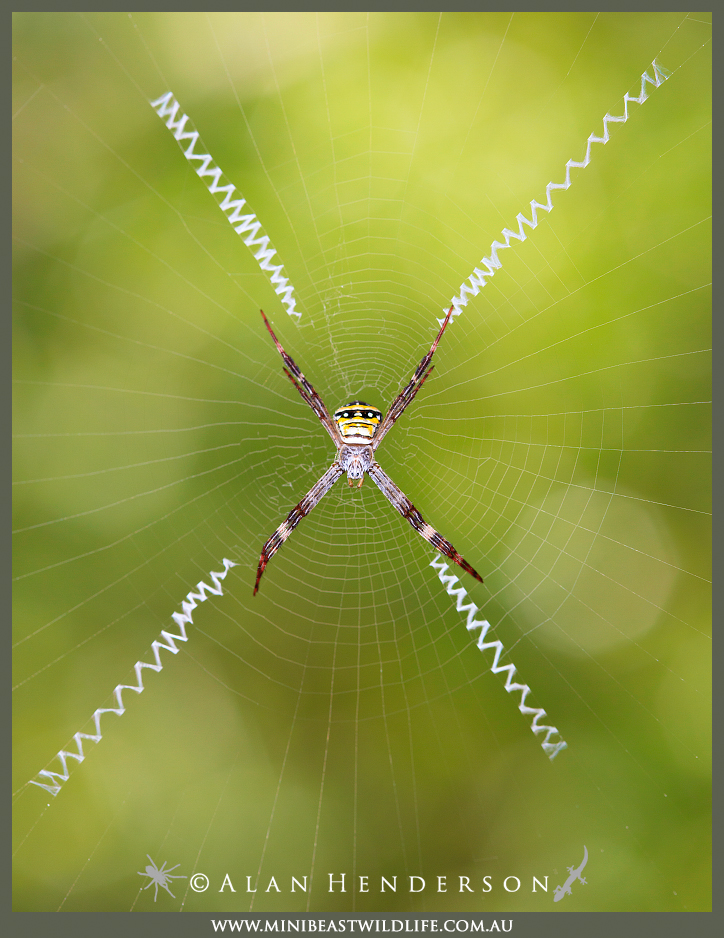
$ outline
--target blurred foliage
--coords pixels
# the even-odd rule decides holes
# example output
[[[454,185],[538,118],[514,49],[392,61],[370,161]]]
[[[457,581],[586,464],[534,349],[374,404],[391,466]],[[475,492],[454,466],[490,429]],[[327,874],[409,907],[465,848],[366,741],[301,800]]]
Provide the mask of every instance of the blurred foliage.
[[[709,909],[709,683],[710,117],[707,13],[351,13],[22,13],[14,16],[15,406],[15,665],[16,910],[248,911],[247,876],[259,882],[254,911],[429,914],[548,910],[691,911]],[[255,600],[250,593],[260,545],[331,460],[330,442],[287,381],[258,314],[260,305],[330,408],[358,394],[384,408],[406,381],[436,332],[435,319],[496,238],[584,149],[656,56],[674,75],[600,147],[526,243],[501,254],[502,268],[446,333],[427,386],[379,451],[381,463],[436,527],[485,575],[485,586],[463,584],[488,621],[570,747],[550,763],[465,625],[428,565],[433,554],[368,482],[358,494],[340,483],[271,562]],[[122,721],[107,715],[103,739],[54,800],[27,783],[125,681],[184,597],[225,555],[237,561],[220,597],[198,608],[188,644],[137,697],[127,691]],[[171,88],[217,161],[260,217],[296,287],[302,321],[291,319],[147,102]],[[138,895],[147,856],[211,877],[210,891],[196,895],[180,879],[153,904],[151,889]],[[554,908],[551,895],[586,843],[588,882]],[[328,893],[328,873],[370,876],[370,895]],[[314,876],[311,894],[289,893],[290,877]],[[427,890],[412,897],[403,885],[410,874],[427,877]],[[399,892],[379,893],[379,876],[395,876]],[[549,879],[549,892],[530,892],[531,876]],[[457,875],[470,876],[474,894],[457,892]],[[515,895],[501,888],[510,874],[524,883]],[[437,875],[448,875],[449,893],[432,892]],[[218,891],[227,871],[237,891]],[[272,874],[283,893],[264,891]]]

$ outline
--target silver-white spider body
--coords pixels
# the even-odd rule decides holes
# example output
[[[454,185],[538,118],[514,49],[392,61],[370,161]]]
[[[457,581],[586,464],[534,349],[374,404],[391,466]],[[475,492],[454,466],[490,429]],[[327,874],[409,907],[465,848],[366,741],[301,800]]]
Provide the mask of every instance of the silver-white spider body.
[[[369,472],[374,460],[372,447],[364,443],[360,445],[346,443],[338,449],[337,459],[343,471],[347,473],[348,480],[351,486],[353,480],[359,480],[358,484],[361,485],[365,472]]]

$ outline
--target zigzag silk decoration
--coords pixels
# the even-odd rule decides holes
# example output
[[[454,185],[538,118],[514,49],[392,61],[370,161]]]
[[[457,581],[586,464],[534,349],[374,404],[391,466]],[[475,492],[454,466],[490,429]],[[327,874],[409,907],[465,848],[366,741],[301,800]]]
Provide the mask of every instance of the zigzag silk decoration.
[[[559,189],[566,190],[571,186],[570,169],[575,168],[585,168],[591,162],[591,147],[593,143],[606,144],[610,138],[608,123],[625,123],[629,118],[628,106],[629,102],[641,105],[648,99],[647,84],[651,84],[658,89],[671,74],[654,60],[651,67],[655,76],[651,78],[647,70],[642,74],[640,93],[636,98],[626,93],[624,97],[624,113],[620,116],[612,116],[607,113],[603,120],[603,136],[589,135],[584,159],[580,162],[571,160],[566,163],[565,181],[561,183],[549,182],[546,188],[546,204],[534,200],[530,202],[532,218],[528,219],[520,212],[516,217],[519,231],[515,232],[507,228],[502,229],[504,243],[496,240],[492,243],[490,256],[481,258],[480,264],[486,269],[475,267],[471,276],[461,285],[459,293],[451,302],[454,308],[451,321],[461,313],[463,307],[467,305],[469,296],[476,296],[502,264],[498,256],[499,251],[511,247],[511,237],[523,243],[528,237],[523,228],[523,224],[534,230],[538,224],[537,209],[550,213],[553,207],[551,192]],[[443,309],[447,314],[449,305]],[[438,319],[438,323],[442,325],[443,319]]]
[[[524,224],[534,230],[538,224],[538,208],[548,213],[553,209],[551,191],[558,189],[567,190],[571,184],[570,172],[572,168],[585,168],[591,161],[591,148],[593,143],[607,143],[610,138],[608,123],[625,123],[629,119],[628,102],[643,104],[649,96],[646,86],[650,84],[657,88],[672,74],[654,60],[651,67],[654,74],[653,79],[646,70],[641,77],[640,94],[636,97],[626,93],[624,97],[624,113],[620,116],[612,116],[607,113],[603,120],[603,136],[589,135],[584,158],[581,162],[570,160],[566,163],[565,181],[561,183],[549,182],[546,188],[546,203],[542,204],[533,199],[530,203],[532,219],[528,219],[520,212],[516,217],[518,228],[517,234],[506,227],[502,232],[505,242],[493,241],[490,256],[482,258],[481,263],[486,269],[475,268],[472,275],[462,284],[458,295],[450,302],[454,308],[451,320],[461,313],[463,307],[467,305],[469,296],[476,296],[502,264],[498,256],[498,251],[511,247],[510,240],[514,238],[521,242],[526,240],[527,236],[523,229]],[[545,710],[526,707],[525,701],[530,691],[529,686],[511,682],[517,670],[513,664],[500,666],[499,662],[504,646],[499,640],[486,643],[485,638],[491,626],[487,621],[473,619],[478,610],[476,604],[462,605],[467,592],[462,586],[457,589],[452,588],[458,577],[444,575],[449,565],[437,562],[440,554],[430,563],[438,572],[439,577],[448,594],[457,596],[457,610],[468,613],[467,630],[481,628],[481,633],[477,644],[481,651],[495,647],[495,656],[491,669],[494,673],[508,671],[505,686],[507,691],[520,690],[522,695],[519,710],[525,715],[534,714],[531,729],[536,734],[547,732],[542,747],[551,760],[568,745],[563,741],[553,744],[548,741],[552,735],[560,735],[555,727],[538,725],[538,720],[547,715]],[[438,319],[441,326],[444,319]]]
[[[130,690],[140,694],[144,689],[142,670],[148,668],[156,672],[163,670],[159,652],[161,648],[176,655],[180,650],[175,641],[186,642],[188,638],[184,625],[193,624],[192,613],[196,606],[207,599],[207,593],[219,596],[223,594],[221,582],[226,577],[228,570],[236,564],[224,557],[223,562],[224,568],[223,572],[209,574],[215,587],[208,586],[203,580],[197,584],[198,593],[190,590],[182,604],[182,612],[171,614],[181,633],[175,634],[162,630],[160,640],[155,640],[151,647],[156,664],[138,661],[134,666],[137,681],[136,685],[117,685],[113,692],[117,706],[97,709],[91,718],[95,726],[95,733],[77,732],[73,737],[77,752],[60,750],[55,757],[59,761],[61,771],[53,771],[46,768],[38,772],[36,779],[30,780],[30,784],[36,785],[56,796],[69,777],[68,759],[73,759],[79,763],[83,762],[86,756],[83,746],[83,740],[99,743],[102,738],[100,723],[101,716],[106,713],[114,713],[119,716],[126,712],[122,697],[122,690]]]
[[[223,200],[217,202],[235,231],[241,236],[246,235],[243,239],[261,268],[268,276],[289,315],[301,319],[301,313],[296,311],[293,290],[288,278],[282,276],[283,265],[274,266],[270,262],[276,253],[255,214],[251,213],[241,214],[247,201],[242,197],[232,198],[237,191],[214,162],[186,113],[179,116],[180,106],[170,91],[150,104],[162,119],[166,117],[165,125],[173,134],[187,160],[201,162],[194,170],[214,197],[223,193]],[[193,152],[197,145],[203,152]]]
[[[237,233],[246,236],[243,241],[251,250],[261,269],[266,272],[289,315],[300,318],[289,279],[282,276],[283,265],[274,266],[269,263],[276,253],[254,213],[241,214],[247,200],[233,197],[237,190],[225,177],[208,152],[196,154],[195,147],[206,149],[186,114],[179,114],[180,106],[170,91],[150,104],[173,134],[187,160],[201,163],[195,170],[213,196],[224,194],[218,204]],[[584,160],[567,162],[564,183],[549,182],[546,188],[546,203],[530,201],[532,219],[528,219],[520,212],[516,217],[518,232],[503,228],[504,242],[494,241],[489,256],[480,260],[484,270],[476,267],[450,303],[454,308],[451,319],[460,314],[471,296],[476,296],[502,265],[497,253],[511,246],[511,238],[523,242],[528,238],[522,226],[534,229],[538,226],[538,209],[549,213],[553,207],[551,196],[552,190],[566,190],[571,186],[570,169],[584,168],[590,163],[592,143],[607,143],[610,138],[608,123],[625,123],[629,119],[628,102],[641,105],[648,99],[647,84],[658,88],[672,74],[653,60],[653,79],[646,70],[642,75],[639,96],[624,94],[624,114],[618,116],[604,115],[603,136],[589,135]],[[172,615],[180,630],[179,636],[162,630],[161,636],[167,643],[157,640],[152,643],[155,665],[140,661],[134,665],[137,685],[118,685],[113,691],[118,707],[98,708],[92,717],[96,733],[77,732],[73,737],[77,751],[60,750],[56,755],[62,771],[41,770],[31,782],[55,796],[69,776],[68,760],[84,761],[83,739],[98,743],[102,738],[100,719],[103,713],[124,714],[122,690],[131,690],[139,694],[144,690],[142,669],[163,670],[159,652],[161,648],[177,655],[179,649],[174,642],[187,642],[185,623],[192,624],[191,611],[207,598],[206,593],[222,595],[221,581],[235,563],[224,558],[224,572],[210,573],[215,589],[202,581],[197,584],[198,593],[190,591],[182,605],[183,612]],[[431,563],[448,594],[455,597],[458,611],[467,613],[467,630],[482,629],[477,644],[481,651],[495,649],[492,673],[507,672],[505,687],[507,692],[521,691],[521,701],[518,708],[525,715],[533,715],[531,729],[534,734],[547,733],[541,745],[550,760],[567,747],[566,741],[550,742],[551,736],[561,736],[556,727],[538,724],[546,714],[546,710],[526,706],[525,701],[531,691],[528,685],[512,682],[517,669],[513,664],[499,665],[504,646],[500,640],[485,642],[491,623],[474,618],[479,609],[473,602],[463,605],[467,592],[464,587],[453,588],[459,577],[446,574],[448,564],[440,562],[440,553]]]
[[[438,554],[429,565],[438,570],[438,577],[449,595],[456,597],[456,610],[467,614],[467,631],[480,628],[481,632],[477,644],[478,648],[483,652],[491,648],[495,649],[494,660],[490,670],[494,673],[507,672],[505,687],[507,692],[521,691],[521,701],[518,708],[523,715],[533,715],[531,729],[534,734],[547,733],[541,746],[551,760],[562,750],[567,748],[567,743],[562,740],[553,743],[549,742],[551,736],[561,735],[555,726],[538,725],[538,721],[547,715],[545,710],[526,706],[525,701],[531,691],[530,686],[512,682],[517,670],[514,664],[500,665],[499,660],[504,651],[503,643],[499,640],[485,641],[487,634],[491,627],[488,621],[474,618],[479,609],[473,602],[463,605],[468,591],[461,585],[454,589],[454,584],[460,581],[457,575],[447,575],[448,563],[439,562],[442,555]]]

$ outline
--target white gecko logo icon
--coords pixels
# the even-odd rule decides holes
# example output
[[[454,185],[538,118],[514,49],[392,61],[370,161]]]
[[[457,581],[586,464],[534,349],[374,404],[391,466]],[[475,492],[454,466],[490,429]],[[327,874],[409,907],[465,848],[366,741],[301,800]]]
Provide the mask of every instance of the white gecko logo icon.
[[[586,884],[587,880],[580,875],[587,862],[588,858],[587,850],[584,844],[584,857],[582,862],[578,868],[568,867],[569,875],[563,886],[559,886],[555,887],[554,898],[556,902],[563,898],[564,895],[571,895],[571,884],[577,879],[583,884]]]

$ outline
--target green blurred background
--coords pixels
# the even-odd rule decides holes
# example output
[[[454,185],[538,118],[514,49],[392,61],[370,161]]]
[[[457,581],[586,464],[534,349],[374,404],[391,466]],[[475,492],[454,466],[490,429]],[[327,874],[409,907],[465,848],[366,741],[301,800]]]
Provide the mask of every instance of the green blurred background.
[[[709,909],[709,743],[710,57],[708,13],[478,13],[24,13],[14,19],[15,391],[15,909],[20,910],[479,914],[506,911],[695,911]],[[285,344],[331,409],[357,395],[385,409],[430,345],[440,313],[496,238],[584,149],[655,57],[674,73],[593,156],[525,244],[501,253],[502,268],[444,335],[431,379],[380,450],[380,462],[426,516],[486,578],[464,583],[514,664],[570,747],[550,762],[465,624],[428,563],[435,555],[368,482],[359,493],[339,483],[268,566],[258,597],[251,592],[260,546],[332,459],[327,436],[288,382],[257,311],[263,306]],[[172,89],[218,163],[258,214],[295,287],[301,322],[291,319],[147,102]],[[147,680],[144,694],[125,693],[126,715],[103,717],[104,738],[54,798],[27,782],[111,699],[193,586],[225,558],[235,561],[222,595],[197,608],[186,647]],[[172,896],[141,890],[146,856],[212,880],[204,894],[175,879]],[[587,845],[587,881],[554,907],[552,891],[581,860]],[[328,874],[345,872],[349,891],[328,893]],[[289,893],[290,877],[307,875],[311,891]],[[426,877],[425,893],[407,893],[408,875]],[[379,893],[380,876],[396,876],[399,891]],[[549,877],[549,892],[531,892],[532,876]],[[370,876],[368,896],[350,888],[359,875]],[[474,894],[457,893],[457,875],[469,876]],[[510,874],[523,884],[514,895],[501,886]],[[449,892],[434,892],[437,875],[448,876]],[[237,890],[218,892],[226,872]]]

